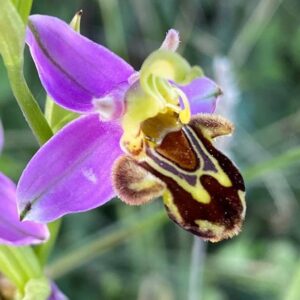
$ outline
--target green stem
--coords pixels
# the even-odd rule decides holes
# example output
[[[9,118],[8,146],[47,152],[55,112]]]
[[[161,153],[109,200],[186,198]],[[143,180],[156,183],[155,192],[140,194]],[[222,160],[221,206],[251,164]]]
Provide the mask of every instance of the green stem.
[[[52,278],[56,278],[60,277],[69,272],[81,266],[97,257],[104,252],[121,243],[129,238],[139,234],[144,233],[147,229],[151,229],[155,226],[161,225],[166,219],[165,212],[161,210],[155,214],[151,213],[150,217],[144,217],[141,222],[140,219],[134,225],[130,222],[130,224],[122,224],[118,230],[114,230],[110,233],[105,235],[101,234],[99,236],[97,239],[93,239],[91,242],[87,243],[80,247],[75,247],[74,250],[68,252],[60,258],[53,262],[47,269],[47,274]]]
[[[40,108],[29,89],[25,80],[22,69],[22,66],[18,65],[17,66],[7,66],[7,70],[12,90],[15,97],[20,107],[27,122],[33,133],[37,139],[40,145],[44,144],[52,135],[52,131],[47,122]]]
[[[28,16],[31,10],[32,2],[34,0],[12,0],[12,1],[16,8],[21,18],[25,25],[27,22]]]

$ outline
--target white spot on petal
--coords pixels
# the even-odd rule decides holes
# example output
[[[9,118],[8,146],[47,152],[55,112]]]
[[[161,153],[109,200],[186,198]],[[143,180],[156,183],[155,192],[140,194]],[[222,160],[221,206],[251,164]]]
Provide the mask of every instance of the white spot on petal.
[[[84,170],[83,169],[83,174],[86,179],[94,184],[96,184],[98,181],[98,179],[95,173],[94,173],[92,168]]]

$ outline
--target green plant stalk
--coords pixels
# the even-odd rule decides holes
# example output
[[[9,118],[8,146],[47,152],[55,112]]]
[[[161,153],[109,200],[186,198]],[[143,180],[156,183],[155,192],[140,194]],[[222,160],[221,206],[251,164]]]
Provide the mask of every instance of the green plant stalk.
[[[28,87],[25,80],[23,72],[23,55],[24,47],[25,25],[19,13],[17,5],[20,1],[11,2],[11,0],[1,0],[0,21],[0,53],[3,58],[4,64],[7,70],[12,91],[30,127],[37,139],[40,145],[47,141],[52,136],[52,132],[43,114]],[[28,5],[26,9],[22,7],[22,11],[28,15],[31,4],[31,0],[24,0],[22,5]]]
[[[52,131],[41,110],[34,98],[28,87],[23,74],[23,65],[14,65],[12,66],[7,66],[6,65],[10,83],[13,93],[24,116],[28,124],[40,145],[44,144],[52,135]]]
[[[130,223],[131,224],[122,224],[120,228],[106,235],[102,235],[97,239],[93,240],[89,243],[84,245],[85,246],[78,247],[59,258],[47,267],[46,271],[50,278],[56,279],[79,267],[92,260],[104,252],[121,243],[129,238],[142,233],[154,227],[159,226],[167,219],[164,211],[160,211],[156,213],[144,218],[142,222],[139,218],[138,225]]]
[[[29,14],[31,10],[33,0],[11,0],[15,6],[21,18],[25,25],[27,22],[27,21]]]

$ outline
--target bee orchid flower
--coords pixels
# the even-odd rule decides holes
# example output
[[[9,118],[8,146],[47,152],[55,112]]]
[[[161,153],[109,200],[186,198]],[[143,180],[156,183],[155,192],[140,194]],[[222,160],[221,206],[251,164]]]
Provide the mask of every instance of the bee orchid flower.
[[[140,205],[161,196],[170,218],[183,228],[207,240],[218,241],[238,233],[244,217],[245,208],[243,179],[234,164],[211,144],[214,137],[232,133],[233,125],[223,118],[213,115],[221,90],[213,81],[204,76],[200,67],[192,66],[176,52],[179,42],[179,35],[173,28],[168,32],[162,46],[147,57],[138,72],[120,57],[76,32],[66,23],[54,17],[35,15],[30,17],[26,40],[44,88],[57,104],[82,116],[68,124],[44,145],[29,162],[20,179],[17,193],[19,213],[22,219],[46,223],[70,213],[86,211],[102,205],[117,195],[127,204]]]

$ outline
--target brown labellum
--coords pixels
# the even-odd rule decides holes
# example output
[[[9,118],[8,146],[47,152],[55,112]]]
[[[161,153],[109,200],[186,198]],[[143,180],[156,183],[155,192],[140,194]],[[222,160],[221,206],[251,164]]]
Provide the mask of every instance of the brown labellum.
[[[180,131],[169,133],[158,147],[148,147],[146,151],[148,159],[140,164],[166,184],[168,192],[164,194],[164,201],[169,217],[181,227],[209,241],[216,242],[234,236],[240,231],[245,213],[245,188],[243,178],[233,163],[223,154],[212,145],[210,138],[227,133],[231,133],[233,128],[230,122],[220,117],[210,119],[207,115],[203,120],[201,115],[191,121],[189,125],[183,127]],[[215,124],[210,129],[207,124]],[[203,131],[207,132],[205,137]]]
[[[246,206],[245,201],[245,188],[243,178],[231,160],[223,154],[212,145],[212,138],[233,132],[233,126],[230,122],[220,116],[204,115],[200,114],[192,119],[189,124],[176,131],[166,133],[158,145],[150,141],[145,141],[145,155],[142,159],[128,156],[123,156],[116,162],[113,173],[113,182],[116,190],[123,201],[131,205],[138,205],[143,204],[159,196],[163,196],[164,204],[170,218],[184,229],[209,241],[216,242],[236,235],[240,230],[244,219]]]

